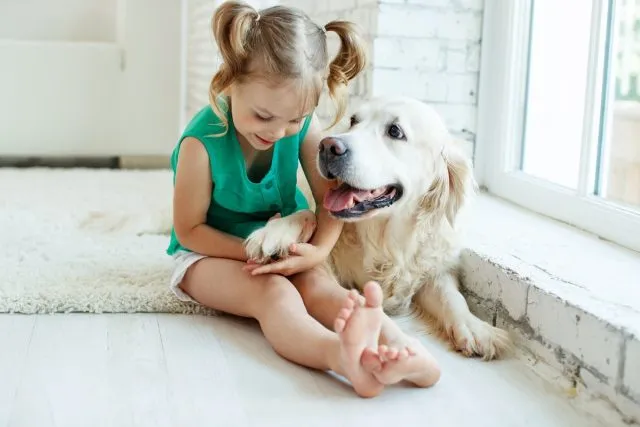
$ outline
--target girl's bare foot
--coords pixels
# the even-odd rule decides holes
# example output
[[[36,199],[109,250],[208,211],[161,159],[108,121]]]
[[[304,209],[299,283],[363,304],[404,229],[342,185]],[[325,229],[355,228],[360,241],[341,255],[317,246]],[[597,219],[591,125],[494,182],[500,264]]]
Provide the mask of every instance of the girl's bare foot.
[[[354,291],[349,294],[334,323],[334,328],[340,339],[340,361],[341,373],[350,380],[357,394],[363,397],[370,397],[377,396],[382,391],[384,386],[376,379],[372,372],[364,369],[361,359],[366,350],[375,352],[378,347],[378,338],[381,330],[383,314],[381,306],[382,298],[382,292],[378,284],[373,282],[368,282],[364,288],[364,306],[361,297]]]
[[[363,365],[368,371],[372,373],[379,382],[386,385],[398,383],[403,380],[408,381],[420,387],[429,387],[436,383],[440,377],[440,370],[438,364],[432,356],[420,342],[414,339],[408,339],[407,343],[399,346],[380,345],[377,352],[367,351],[362,355]]]

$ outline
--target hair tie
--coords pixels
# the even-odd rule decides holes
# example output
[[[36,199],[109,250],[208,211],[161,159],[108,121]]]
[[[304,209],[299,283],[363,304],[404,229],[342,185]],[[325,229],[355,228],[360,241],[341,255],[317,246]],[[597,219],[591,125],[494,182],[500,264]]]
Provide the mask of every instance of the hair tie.
[[[325,35],[327,34],[327,30],[326,30],[325,26],[322,26],[320,27],[322,31]]]
[[[261,14],[257,13],[257,18],[256,16],[255,22],[258,22],[260,19],[260,15]]]

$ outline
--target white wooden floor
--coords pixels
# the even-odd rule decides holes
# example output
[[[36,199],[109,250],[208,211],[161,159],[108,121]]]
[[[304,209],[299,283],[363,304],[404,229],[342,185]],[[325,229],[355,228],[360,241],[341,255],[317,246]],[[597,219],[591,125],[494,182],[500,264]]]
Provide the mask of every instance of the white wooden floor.
[[[436,341],[427,340],[443,367],[442,380],[433,389],[389,388],[382,396],[370,400],[360,399],[336,377],[295,366],[279,358],[270,348],[253,322],[226,317],[213,317],[144,314],[126,315],[94,315],[80,314],[41,316],[9,315],[0,315],[0,427],[99,426],[277,426],[311,427],[316,426],[487,426],[585,427],[603,425],[578,414],[568,401],[540,381],[516,360],[491,363],[466,359],[448,351]]]

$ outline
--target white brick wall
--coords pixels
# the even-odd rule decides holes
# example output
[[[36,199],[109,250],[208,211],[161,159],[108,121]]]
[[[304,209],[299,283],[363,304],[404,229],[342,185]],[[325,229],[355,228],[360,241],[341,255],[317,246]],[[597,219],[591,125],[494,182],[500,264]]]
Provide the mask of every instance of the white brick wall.
[[[622,382],[623,392],[636,402],[640,402],[640,338],[627,340],[626,355],[625,354],[626,365],[625,363]]]
[[[472,151],[476,128],[476,112],[483,0],[382,0],[378,13],[378,31],[374,43],[374,66],[372,94],[377,95],[396,93],[414,96],[435,106],[442,115],[453,133],[469,142],[468,150]]]
[[[186,83],[187,81],[186,110],[185,114],[187,122],[201,108],[208,103],[208,90],[210,79],[219,62],[215,45],[212,34],[210,24],[213,11],[219,2],[215,0],[189,0],[187,9],[188,17]]]
[[[350,87],[350,107],[356,106],[358,102],[371,96],[390,94],[410,95],[433,104],[444,117],[452,132],[468,141],[468,151],[472,153],[476,127],[476,110],[483,0],[329,0],[321,2],[316,0],[280,0],[280,3],[302,8],[318,24],[323,25],[334,19],[348,19],[360,25],[366,36],[370,58],[369,67]],[[217,63],[209,26],[210,17],[220,0],[190,0],[190,15],[188,79],[187,117],[207,101],[208,81]],[[333,108],[325,92],[316,112],[326,125],[333,116]],[[254,0],[249,2],[259,9],[274,4],[278,0]],[[335,54],[338,44],[337,37],[329,33],[330,52]]]
[[[507,225],[503,235],[490,228],[474,235],[479,230],[474,230],[469,248],[462,253],[463,289],[472,310],[482,318],[514,333],[518,342],[535,361],[536,372],[569,392],[583,397],[590,396],[589,404],[594,412],[614,408],[628,420],[640,419],[640,328],[636,313],[630,308],[614,305],[589,293],[587,285],[578,280],[555,276],[544,267],[532,262],[531,251],[549,249],[545,246],[540,248],[528,238],[526,245],[516,245],[507,250],[502,237],[514,235]],[[543,220],[532,221],[526,214],[519,213],[517,217],[509,218],[513,212],[491,211],[491,217],[502,215],[522,227],[535,229],[542,233],[551,232],[557,236],[557,230],[548,227]],[[563,240],[565,247],[571,249],[571,235],[567,234]],[[481,224],[488,223],[482,218]]]
[[[533,329],[534,333],[566,352],[573,355],[579,359],[583,367],[594,375],[598,375],[602,381],[609,381],[614,384],[619,368],[621,355],[619,351],[622,343],[623,337],[619,334],[612,333],[610,325],[606,322],[594,316],[568,304],[560,298],[554,297],[547,292],[533,286],[529,291],[527,313],[529,323]]]

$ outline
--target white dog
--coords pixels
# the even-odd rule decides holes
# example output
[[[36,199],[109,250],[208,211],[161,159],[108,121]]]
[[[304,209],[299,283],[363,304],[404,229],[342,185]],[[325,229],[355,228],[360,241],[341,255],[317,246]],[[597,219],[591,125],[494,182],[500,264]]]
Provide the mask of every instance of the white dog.
[[[457,146],[438,114],[426,104],[409,98],[378,98],[365,103],[352,116],[350,129],[343,133],[325,138],[321,141],[317,165],[322,175],[336,184],[326,195],[323,203],[332,215],[345,221],[343,231],[330,256],[329,266],[342,286],[358,289],[370,279],[379,282],[384,292],[383,308],[390,315],[404,314],[412,310],[418,312],[438,331],[445,334],[456,349],[469,356],[478,355],[488,359],[499,357],[511,346],[506,333],[473,316],[460,290],[457,273],[461,246],[457,219],[476,188],[470,161]],[[288,217],[273,220],[247,238],[245,244],[250,257],[265,260],[274,255],[285,255],[291,243],[310,239],[309,224],[314,222],[311,211],[302,211]]]

